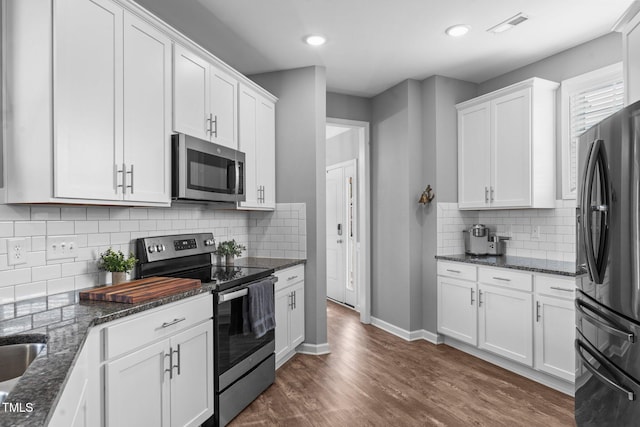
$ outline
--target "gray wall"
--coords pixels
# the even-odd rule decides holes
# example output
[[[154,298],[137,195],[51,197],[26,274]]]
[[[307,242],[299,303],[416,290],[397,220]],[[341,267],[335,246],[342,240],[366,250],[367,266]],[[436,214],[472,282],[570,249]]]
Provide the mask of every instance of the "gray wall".
[[[307,232],[307,261],[305,275],[305,342],[312,344],[327,344],[326,303],[326,195],[325,168],[326,82],[325,68],[316,66],[249,76],[253,80],[279,98],[276,108],[276,194],[277,202],[306,202]]]
[[[358,130],[354,129],[351,129],[347,131],[326,140],[326,166],[330,166],[353,159],[357,159],[359,152],[359,141]]]
[[[613,32],[606,35],[551,56],[526,66],[484,82],[479,85],[479,94],[487,93],[532,77],[539,77],[560,83],[564,80],[573,77],[619,62],[623,61],[622,37],[620,33]],[[562,199],[562,153],[561,144],[562,140],[560,116],[560,91],[558,89],[556,99],[556,110],[557,114],[556,131],[556,199]]]
[[[370,122],[372,113],[372,102],[370,98],[366,98],[336,93],[328,92],[326,96],[327,108],[327,117]]]

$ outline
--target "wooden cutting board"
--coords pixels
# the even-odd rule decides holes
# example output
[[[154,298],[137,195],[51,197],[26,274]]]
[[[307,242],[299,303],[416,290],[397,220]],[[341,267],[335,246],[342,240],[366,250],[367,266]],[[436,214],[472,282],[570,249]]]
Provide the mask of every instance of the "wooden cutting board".
[[[107,286],[86,291],[80,292],[79,297],[82,300],[91,300],[117,302],[133,304],[158,299],[196,288],[201,287],[201,281],[197,279],[169,278],[168,277],[152,277],[148,278],[135,280],[111,286]]]

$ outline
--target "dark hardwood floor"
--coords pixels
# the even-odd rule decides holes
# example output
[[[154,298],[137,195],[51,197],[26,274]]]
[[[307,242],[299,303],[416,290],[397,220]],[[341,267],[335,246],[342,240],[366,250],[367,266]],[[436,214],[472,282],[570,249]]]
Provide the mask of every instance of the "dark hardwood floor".
[[[459,351],[446,345],[434,345],[423,340],[407,342],[372,326],[360,324],[358,313],[328,301],[328,339],[332,353],[321,356],[297,355],[277,371],[276,382],[247,408],[232,421],[231,426],[429,426],[574,426],[573,398]]]

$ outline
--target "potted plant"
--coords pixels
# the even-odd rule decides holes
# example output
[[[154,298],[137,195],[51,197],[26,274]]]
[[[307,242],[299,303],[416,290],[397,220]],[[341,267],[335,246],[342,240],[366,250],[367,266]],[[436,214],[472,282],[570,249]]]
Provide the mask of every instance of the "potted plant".
[[[126,279],[126,274],[132,270],[138,261],[132,252],[126,259],[122,251],[114,251],[111,247],[101,254],[98,263],[99,268],[108,272],[111,272],[112,278],[112,284],[115,285],[125,281]]]
[[[234,238],[233,240],[221,242],[218,247],[216,251],[217,254],[225,257],[226,265],[234,265],[234,257],[240,256],[246,248],[244,245],[237,243]]]

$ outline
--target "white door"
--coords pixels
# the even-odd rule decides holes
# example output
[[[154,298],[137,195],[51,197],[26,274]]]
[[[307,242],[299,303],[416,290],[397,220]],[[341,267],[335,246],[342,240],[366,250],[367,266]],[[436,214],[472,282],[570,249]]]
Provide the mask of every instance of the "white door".
[[[54,97],[55,125],[54,134],[55,169],[54,191],[55,197],[68,198],[118,200],[123,197],[115,182],[116,169],[121,167],[123,162],[122,143],[122,72],[123,10],[111,2],[103,0],[66,0],[54,2],[56,22],[55,26]]]
[[[356,282],[357,260],[357,240],[356,236],[357,228],[357,182],[356,160],[344,166],[344,171],[345,207],[345,225],[343,235],[343,239],[346,255],[346,274],[345,303],[354,307],[357,305],[357,291]]]
[[[459,208],[470,208],[487,207],[489,203],[490,175],[490,103],[487,102],[458,112],[458,171],[459,177],[458,190]]]
[[[107,363],[106,368],[106,427],[132,427],[149,426],[166,427],[170,426],[170,375],[168,371],[170,367],[168,353],[169,343],[165,340],[142,349],[112,362]]]
[[[305,314],[304,305],[304,282],[300,282],[292,287],[292,306],[289,319],[290,337],[290,348],[293,349],[303,342],[305,335],[304,331],[305,319],[304,312]]]
[[[174,369],[171,385],[171,426],[199,425],[210,417],[213,413],[214,408],[213,371],[213,322],[209,321],[192,328],[171,338],[171,348],[173,352],[173,365],[180,367]]]
[[[500,98],[492,102],[492,142],[491,147],[492,177],[491,207],[508,207],[531,206],[531,89],[528,88]]]
[[[439,276],[437,279],[437,296],[438,300],[437,321],[437,328],[438,332],[472,345],[477,345],[477,294],[476,283],[462,280]]]
[[[140,19],[126,12],[124,26],[124,128],[125,200],[170,203],[170,177],[171,85],[171,43],[170,39]]]
[[[533,322],[532,295],[527,292],[517,291],[489,285],[482,284],[478,286],[478,347],[529,366],[533,366]]]
[[[276,360],[280,360],[283,356],[287,354],[289,350],[289,312],[291,308],[291,300],[292,300],[290,287],[287,289],[275,292],[275,319],[276,323],[275,334],[275,350]]]
[[[258,184],[262,186],[261,192],[262,200],[262,207],[275,209],[276,198],[275,157],[275,106],[273,102],[263,98],[258,98],[257,113],[257,143],[256,143],[259,162],[256,166],[259,179]]]
[[[545,296],[538,296],[536,301],[535,324],[535,368],[573,382],[575,378],[575,353],[574,349],[575,329],[575,320],[574,304],[572,300],[567,300]]]
[[[210,66],[208,62],[189,51],[176,44],[174,48],[174,92],[173,127],[174,131],[183,133],[206,140],[210,140],[210,109],[209,102],[210,80]]]
[[[257,114],[259,99],[257,93],[244,85],[240,85],[239,104],[239,150],[245,153],[245,187],[246,200],[239,203],[243,207],[257,207],[259,203],[258,197],[259,193],[258,188],[259,185],[257,173],[258,156],[257,137]],[[260,162],[264,161],[260,158]]]
[[[345,228],[346,224],[344,178],[344,171],[342,167],[327,168],[326,179],[326,226],[327,240],[326,247],[327,254],[326,258],[327,272],[327,297],[343,303],[346,301],[346,246],[345,242],[346,238]]]
[[[211,66],[211,86],[210,99],[211,113],[213,116],[211,140],[216,143],[234,149],[238,149],[237,118],[237,104],[238,82],[228,74],[219,69]]]

